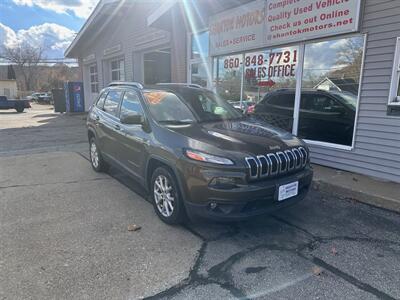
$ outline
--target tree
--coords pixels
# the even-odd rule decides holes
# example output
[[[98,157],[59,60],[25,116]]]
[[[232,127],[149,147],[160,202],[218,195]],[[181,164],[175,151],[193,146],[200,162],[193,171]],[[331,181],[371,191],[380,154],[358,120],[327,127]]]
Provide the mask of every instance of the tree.
[[[336,54],[336,65],[343,67],[335,71],[331,72],[331,76],[335,76],[339,78],[350,78],[357,82],[359,81],[361,70],[363,54],[363,45],[364,41],[363,37],[357,37],[353,38],[346,39],[344,44],[339,48]]]
[[[24,84],[23,88],[25,91],[29,91],[33,90],[36,76],[35,71],[38,65],[44,58],[44,47],[34,47],[27,43],[19,43],[12,46],[3,46],[0,50],[0,58],[4,59],[10,63],[13,64],[17,72],[22,75]]]

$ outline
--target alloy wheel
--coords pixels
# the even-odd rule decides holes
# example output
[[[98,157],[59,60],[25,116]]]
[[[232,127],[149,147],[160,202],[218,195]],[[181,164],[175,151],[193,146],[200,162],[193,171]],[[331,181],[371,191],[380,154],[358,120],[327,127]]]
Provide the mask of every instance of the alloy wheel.
[[[99,166],[99,156],[96,144],[94,143],[96,142],[92,142],[90,148],[90,156],[93,167],[97,169]]]
[[[158,211],[165,217],[171,217],[174,211],[174,203],[175,199],[173,195],[174,195],[174,191],[173,187],[166,176],[162,175],[158,175],[154,182],[154,198]]]

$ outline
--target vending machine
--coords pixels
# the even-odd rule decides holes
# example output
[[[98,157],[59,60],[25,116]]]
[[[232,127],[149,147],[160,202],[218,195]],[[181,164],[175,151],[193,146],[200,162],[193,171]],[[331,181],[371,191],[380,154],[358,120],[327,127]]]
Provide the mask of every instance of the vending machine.
[[[66,82],[64,85],[65,96],[66,102],[66,111],[69,112],[84,112],[85,108],[84,99],[84,95],[83,82]]]

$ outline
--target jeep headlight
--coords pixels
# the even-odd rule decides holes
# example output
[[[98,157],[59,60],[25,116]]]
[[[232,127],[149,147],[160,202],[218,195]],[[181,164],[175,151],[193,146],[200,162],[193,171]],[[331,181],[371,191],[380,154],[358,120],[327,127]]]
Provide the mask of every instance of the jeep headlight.
[[[184,151],[185,155],[190,159],[197,161],[210,163],[222,165],[234,165],[233,161],[227,158],[213,155],[194,150],[192,150],[188,149]]]

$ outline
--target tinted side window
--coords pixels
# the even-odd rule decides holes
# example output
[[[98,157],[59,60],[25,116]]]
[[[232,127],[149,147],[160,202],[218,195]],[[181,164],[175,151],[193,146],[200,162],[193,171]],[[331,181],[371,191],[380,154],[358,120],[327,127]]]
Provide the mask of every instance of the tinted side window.
[[[293,108],[294,106],[295,99],[295,95],[293,94],[277,94],[279,95],[275,95],[269,98],[267,101],[268,104],[273,105],[284,107]]]
[[[109,113],[115,116],[117,116],[119,103],[121,98],[122,92],[118,91],[110,91],[107,96],[105,100],[104,107],[104,111]]]
[[[107,94],[107,92],[105,92],[101,94],[97,101],[96,106],[102,109],[103,109],[104,104]]]
[[[122,101],[121,108],[120,116],[122,116],[131,113],[143,114],[143,110],[140,101],[139,97],[137,93],[129,91],[125,93]]]
[[[321,112],[325,112],[336,105],[336,102],[331,98],[324,95],[314,94],[312,95],[305,95],[302,99],[302,103],[301,108],[308,110]]]

